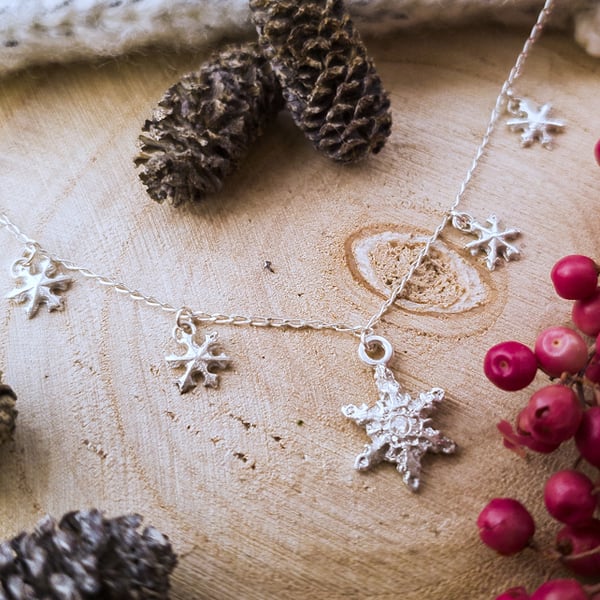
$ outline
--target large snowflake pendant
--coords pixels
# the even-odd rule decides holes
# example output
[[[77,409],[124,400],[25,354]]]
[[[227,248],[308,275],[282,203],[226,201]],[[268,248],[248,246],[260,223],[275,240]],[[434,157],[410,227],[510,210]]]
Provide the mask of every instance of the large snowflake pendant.
[[[417,491],[420,485],[421,469],[421,459],[427,452],[449,454],[455,452],[456,444],[431,426],[430,416],[436,405],[444,398],[444,391],[439,388],[434,388],[427,392],[422,392],[415,399],[402,391],[391,370],[382,362],[375,365],[375,379],[380,398],[372,408],[365,404],[358,406],[350,404],[342,407],[343,414],[365,428],[367,434],[372,440],[356,458],[354,467],[359,470],[366,470],[383,461],[394,463],[404,482],[413,491]]]
[[[521,146],[527,147],[538,141],[545,147],[550,147],[554,139],[553,132],[560,132],[564,129],[565,125],[563,121],[550,118],[549,114],[552,107],[550,103],[543,104],[540,108],[531,101],[524,98],[513,98],[509,104],[509,110],[515,117],[507,121],[507,125],[511,130],[522,132],[521,137]]]
[[[19,304],[25,304],[25,310],[28,318],[33,318],[37,313],[41,305],[45,304],[49,311],[60,310],[63,306],[63,299],[55,293],[65,291],[73,280],[59,273],[59,267],[55,261],[44,255],[38,255],[36,248],[27,248],[24,257],[15,261],[11,270],[17,287],[5,296]]]
[[[198,343],[196,339],[196,328],[191,317],[179,315],[173,334],[175,340],[186,347],[186,354],[166,356],[166,360],[171,367],[178,368],[185,367],[185,372],[176,382],[179,389],[182,394],[194,389],[197,385],[196,376],[202,376],[204,387],[218,387],[218,376],[211,369],[224,369],[231,360],[224,354],[215,354],[213,351],[219,335],[215,332],[204,336],[204,342]]]

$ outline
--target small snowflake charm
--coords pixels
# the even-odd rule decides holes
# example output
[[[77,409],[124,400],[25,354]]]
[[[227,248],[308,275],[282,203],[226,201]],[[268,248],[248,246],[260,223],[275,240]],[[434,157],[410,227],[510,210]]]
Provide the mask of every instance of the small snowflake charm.
[[[386,367],[386,363],[392,352],[377,360],[369,359],[364,361],[375,367],[375,379],[380,398],[372,408],[365,404],[360,406],[348,405],[342,407],[343,414],[365,428],[372,441],[355,459],[355,469],[365,470],[383,461],[394,463],[404,482],[413,491],[417,491],[420,485],[421,459],[426,452],[450,454],[456,450],[455,443],[430,426],[431,420],[429,416],[435,407],[444,398],[444,390],[437,388],[421,393],[415,400],[408,394],[403,393],[391,370]],[[390,346],[387,340],[378,336],[370,336],[366,342],[382,345],[385,349]],[[365,359],[364,347],[361,343],[361,359]]]
[[[554,138],[551,134],[554,132],[560,132],[564,129],[565,125],[563,121],[550,118],[551,104],[547,103],[538,108],[531,100],[521,98],[512,98],[509,102],[508,109],[515,117],[508,120],[506,125],[514,131],[521,131],[521,146],[527,147],[538,141],[545,147],[550,148]]]
[[[55,292],[65,291],[73,280],[69,277],[60,274],[58,264],[49,257],[39,253],[36,247],[28,247],[23,257],[15,261],[12,266],[11,272],[16,281],[16,287],[6,297],[20,304],[26,303],[25,309],[28,318],[34,318],[42,304],[46,304],[49,311],[60,310],[63,306],[63,299]]]
[[[195,378],[199,374],[203,379],[203,386],[208,387],[218,387],[218,375],[212,372],[211,369],[224,369],[228,364],[230,360],[226,355],[212,353],[218,337],[216,332],[205,335],[203,343],[198,344],[196,340],[196,328],[190,315],[180,311],[177,320],[177,324],[173,332],[173,338],[180,344],[184,345],[188,351],[183,355],[171,355],[166,357],[166,361],[174,368],[185,367],[185,372],[176,382],[179,389],[182,394],[194,389],[197,385]]]
[[[481,251],[485,252],[487,269],[493,271],[502,257],[506,262],[520,257],[521,253],[518,247],[508,241],[520,236],[520,232],[517,228],[500,229],[498,218],[493,214],[489,216],[487,220],[488,226],[483,225],[467,213],[457,213],[452,214],[452,226],[465,233],[476,235],[478,239],[466,244],[465,248],[475,255]]]

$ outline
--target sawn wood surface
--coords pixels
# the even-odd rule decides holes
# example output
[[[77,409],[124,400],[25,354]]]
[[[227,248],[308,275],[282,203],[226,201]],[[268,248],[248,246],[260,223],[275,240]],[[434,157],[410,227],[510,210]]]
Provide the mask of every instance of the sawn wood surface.
[[[567,126],[551,150],[519,147],[519,137],[500,123],[460,208],[482,221],[495,212],[507,227],[519,227],[522,258],[488,273],[482,261],[461,248],[473,239],[448,228],[421,283],[387,315],[376,331],[391,340],[396,351],[390,367],[411,395],[438,385],[447,392],[434,424],[459,444],[455,456],[427,456],[420,493],[410,493],[391,463],[360,473],[352,465],[369,437],[341,413],[343,404],[372,404],[378,399],[371,370],[357,359],[357,338],[345,333],[205,324],[199,334],[218,331],[220,347],[232,360],[217,389],[201,387],[181,396],[174,382],[182,371],[169,368],[163,357],[184,352],[170,337],[176,317],[78,276],[65,296],[65,309],[28,320],[22,307],[4,300],[0,317],[0,368],[19,396],[16,438],[0,450],[0,536],[5,539],[33,526],[42,515],[98,506],[111,516],[134,511],[169,535],[180,561],[173,577],[173,599],[488,599],[511,585],[536,586],[556,571],[554,562],[531,551],[503,559],[481,545],[474,520],[491,496],[514,496],[525,503],[537,519],[539,546],[550,547],[558,526],[544,513],[541,488],[550,472],[571,464],[576,454],[569,444],[553,455],[522,459],[503,449],[495,424],[502,418],[512,420],[532,390],[510,394],[496,389],[482,375],[482,357],[491,345],[509,338],[531,344],[544,326],[569,323],[570,304],[554,296],[548,273],[558,257],[574,252],[600,257],[598,210],[600,171],[591,152],[599,134],[600,62],[585,55],[566,35],[548,34],[533,51],[516,91],[541,103],[550,101]],[[29,236],[55,254],[175,306],[228,314],[283,316],[362,325],[381,303],[380,281],[401,275],[421,236],[431,233],[451,204],[474,155],[499,90],[528,32],[519,30],[475,29],[400,36],[366,41],[392,99],[394,132],[382,152],[357,166],[341,166],[319,156],[284,113],[268,129],[222,192],[198,206],[179,209],[154,203],[147,196],[133,165],[138,132],[166,88],[205,59],[205,54],[147,53],[101,63],[43,67],[5,77],[0,83],[0,207]],[[8,270],[24,248],[5,229],[1,231],[0,284],[7,294],[14,287]]]

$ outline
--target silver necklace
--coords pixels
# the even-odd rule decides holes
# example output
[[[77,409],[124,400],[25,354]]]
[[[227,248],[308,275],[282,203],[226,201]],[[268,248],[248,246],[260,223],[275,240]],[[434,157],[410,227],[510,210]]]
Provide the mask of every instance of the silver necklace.
[[[413,397],[404,391],[388,366],[393,354],[393,345],[385,338],[376,334],[376,327],[405,290],[408,283],[430,253],[433,245],[448,225],[477,238],[465,246],[473,255],[483,253],[488,270],[493,270],[502,259],[507,261],[520,257],[520,252],[512,240],[521,233],[515,228],[503,229],[496,215],[490,215],[485,223],[458,209],[500,118],[506,111],[514,117],[506,123],[510,128],[521,132],[521,145],[529,145],[536,141],[548,147],[552,141],[552,133],[563,128],[565,123],[549,117],[550,104],[538,108],[528,100],[514,96],[513,86],[522,73],[524,65],[550,16],[556,0],[546,0],[527,39],[498,95],[485,131],[471,164],[453,201],[405,273],[378,308],[364,324],[351,324],[317,319],[213,313],[173,305],[63,258],[54,255],[24,233],[4,212],[0,212],[0,226],[14,236],[24,247],[23,255],[12,264],[11,271],[16,286],[6,297],[24,305],[28,318],[34,317],[43,303],[51,311],[63,308],[63,293],[73,281],[64,271],[96,283],[133,300],[175,315],[173,340],[184,348],[184,353],[166,356],[169,366],[184,370],[176,382],[181,393],[190,392],[201,382],[205,387],[217,387],[219,375],[215,372],[226,367],[231,359],[216,350],[218,334],[211,331],[201,339],[197,327],[202,324],[229,325],[338,332],[359,338],[358,355],[361,361],[373,369],[379,398],[373,406],[352,404],[341,407],[343,415],[364,427],[371,441],[355,459],[355,469],[366,470],[383,461],[394,463],[409,489],[416,491],[420,486],[421,459],[426,452],[450,454],[456,450],[456,444],[432,427],[430,415],[444,396],[444,390],[436,387]]]

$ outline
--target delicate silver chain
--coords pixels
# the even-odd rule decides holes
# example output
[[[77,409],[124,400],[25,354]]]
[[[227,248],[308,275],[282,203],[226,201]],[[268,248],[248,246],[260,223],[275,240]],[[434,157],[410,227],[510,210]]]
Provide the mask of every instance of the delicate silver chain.
[[[39,248],[39,244],[34,240],[25,235],[8,217],[5,213],[0,213],[0,225],[6,229],[21,243],[27,245],[33,245]]]
[[[69,260],[53,255],[42,247],[39,243],[25,235],[8,217],[5,213],[0,213],[0,225],[12,233],[17,240],[28,247],[32,247],[39,253],[47,257],[67,271],[74,272],[103,286],[136,301],[140,301],[151,307],[156,307],[168,313],[176,313],[181,309],[144,293],[114,279],[98,274],[87,268],[80,266]],[[236,314],[210,313],[203,311],[194,311],[189,310],[188,314],[198,321],[219,324],[246,325],[260,327],[324,330],[331,330],[344,333],[360,334],[363,328],[359,325],[352,325],[344,323],[328,322],[315,319],[309,319],[271,316],[247,316]]]
[[[503,84],[492,111],[486,130],[478,147],[470,167],[463,180],[451,206],[422,248],[399,283],[393,288],[388,297],[381,305],[379,309],[368,321],[361,334],[362,343],[365,344],[365,338],[372,333],[373,328],[383,317],[398,298],[404,291],[408,283],[424,260],[429,254],[432,246],[439,237],[456,211],[478,166],[497,123],[503,112],[507,100],[511,97],[513,85],[521,75],[525,63],[533,46],[540,36],[547,22],[554,7],[555,0],[546,0],[531,31],[506,80]]]
[[[497,98],[485,132],[470,166],[450,207],[425,243],[406,273],[377,311],[368,321],[366,325],[354,325],[313,319],[267,316],[247,316],[236,314],[211,313],[203,311],[188,311],[189,315],[201,322],[262,327],[322,330],[328,330],[360,336],[364,346],[367,335],[371,335],[375,326],[405,290],[406,286],[424,260],[429,255],[431,248],[447,225],[449,220],[457,215],[456,211],[478,166],[497,123],[512,92],[512,87],[521,74],[532,47],[539,38],[555,4],[555,0],[546,0],[529,35]],[[68,271],[77,273],[83,277],[136,301],[140,301],[151,307],[157,307],[168,313],[178,313],[181,309],[130,287],[109,277],[98,274],[69,260],[54,256],[42,248],[38,242],[28,237],[9,218],[5,213],[0,213],[0,226],[8,230],[18,241],[48,257]]]

